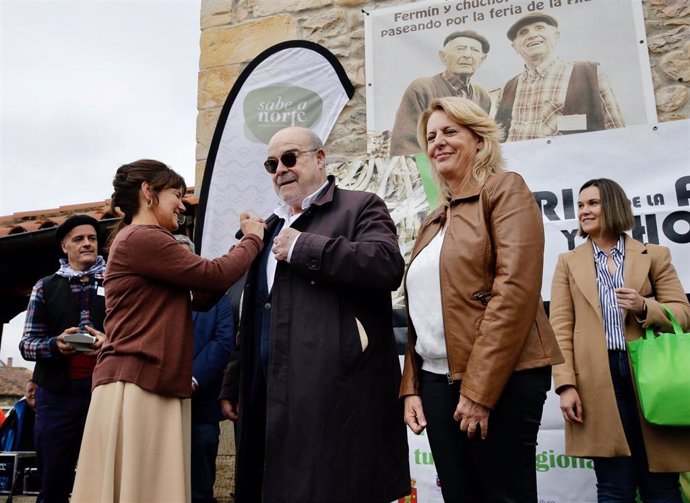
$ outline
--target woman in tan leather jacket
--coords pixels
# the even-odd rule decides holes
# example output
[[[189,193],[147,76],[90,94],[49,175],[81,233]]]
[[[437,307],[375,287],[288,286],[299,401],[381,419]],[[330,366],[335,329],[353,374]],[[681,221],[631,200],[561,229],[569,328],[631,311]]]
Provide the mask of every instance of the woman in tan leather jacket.
[[[537,499],[535,463],[536,440],[546,394],[550,386],[551,365],[563,361],[540,299],[544,237],[540,212],[528,187],[519,175],[503,171],[499,144],[500,128],[480,107],[465,98],[434,99],[418,121],[418,140],[426,149],[440,193],[441,204],[422,224],[405,280],[409,321],[409,335],[401,392],[405,405],[405,422],[415,434],[426,429],[445,502],[506,501],[535,503]]]

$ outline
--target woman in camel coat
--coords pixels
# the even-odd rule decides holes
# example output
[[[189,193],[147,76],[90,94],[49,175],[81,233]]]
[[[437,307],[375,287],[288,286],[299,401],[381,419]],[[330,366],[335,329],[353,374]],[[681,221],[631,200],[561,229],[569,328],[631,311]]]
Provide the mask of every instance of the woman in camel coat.
[[[565,421],[566,451],[568,455],[593,458],[597,478],[598,502],[634,501],[637,488],[644,502],[681,502],[677,472],[690,471],[690,428],[654,426],[646,422],[641,415],[630,371],[625,342],[639,338],[649,325],[670,332],[671,326],[660,304],[668,306],[684,329],[690,326],[690,308],[667,248],[638,242],[623,233],[633,227],[633,219],[628,200],[618,183],[605,179],[587,181],[580,191],[578,214],[581,236],[588,238],[586,243],[559,257],[553,280],[551,300],[551,322],[566,363],[553,367],[553,376]]]

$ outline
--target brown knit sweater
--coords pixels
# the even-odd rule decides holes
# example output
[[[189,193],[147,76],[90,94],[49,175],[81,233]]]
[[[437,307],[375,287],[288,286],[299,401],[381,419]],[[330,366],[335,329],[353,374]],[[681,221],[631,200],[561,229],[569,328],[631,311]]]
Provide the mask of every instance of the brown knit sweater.
[[[93,386],[119,381],[131,382],[146,390],[165,396],[186,398],[191,396],[192,368],[193,357],[192,300],[194,309],[209,309],[227,289],[243,275],[263,247],[261,239],[253,235],[246,236],[225,255],[212,260],[202,258],[178,243],[171,233],[158,226],[131,224],[122,229],[113,241],[105,274],[106,316],[104,324],[107,340],[100,353],[93,374]]]

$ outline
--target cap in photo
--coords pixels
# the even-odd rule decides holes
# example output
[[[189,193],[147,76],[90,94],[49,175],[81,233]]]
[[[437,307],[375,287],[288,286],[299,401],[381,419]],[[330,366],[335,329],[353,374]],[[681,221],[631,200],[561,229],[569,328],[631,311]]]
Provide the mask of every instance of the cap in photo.
[[[77,226],[84,225],[91,225],[98,235],[99,229],[99,222],[94,218],[88,215],[82,214],[74,215],[70,217],[57,227],[56,232],[56,239],[58,244],[60,244],[68,233]]]
[[[463,37],[470,38],[476,40],[481,44],[483,53],[487,54],[490,49],[490,45],[487,39],[473,30],[465,30],[463,31],[457,31],[452,33],[446,37],[443,43],[444,48],[452,39]]]
[[[542,21],[556,28],[558,27],[558,23],[555,18],[545,13],[539,12],[533,12],[535,13],[530,13],[517,20],[507,31],[507,36],[509,40],[514,41],[520,28],[527,25]]]

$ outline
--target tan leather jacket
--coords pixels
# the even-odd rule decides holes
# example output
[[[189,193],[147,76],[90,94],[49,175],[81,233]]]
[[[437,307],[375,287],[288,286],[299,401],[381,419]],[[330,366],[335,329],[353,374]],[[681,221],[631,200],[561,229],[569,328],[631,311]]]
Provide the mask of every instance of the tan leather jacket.
[[[443,317],[450,374],[448,379],[461,380],[461,393],[472,400],[488,407],[494,407],[513,371],[558,364],[564,361],[544,310],[541,295],[544,237],[541,215],[532,194],[522,178],[517,173],[502,173],[490,176],[482,188],[470,181],[460,196],[452,201],[449,208],[440,208],[429,215],[423,223],[413,250],[412,261],[440,230],[446,218],[450,219],[443,242],[440,260],[440,278]],[[410,319],[408,325],[408,341],[400,396],[419,394],[418,377],[422,360],[415,352],[416,332]]]

